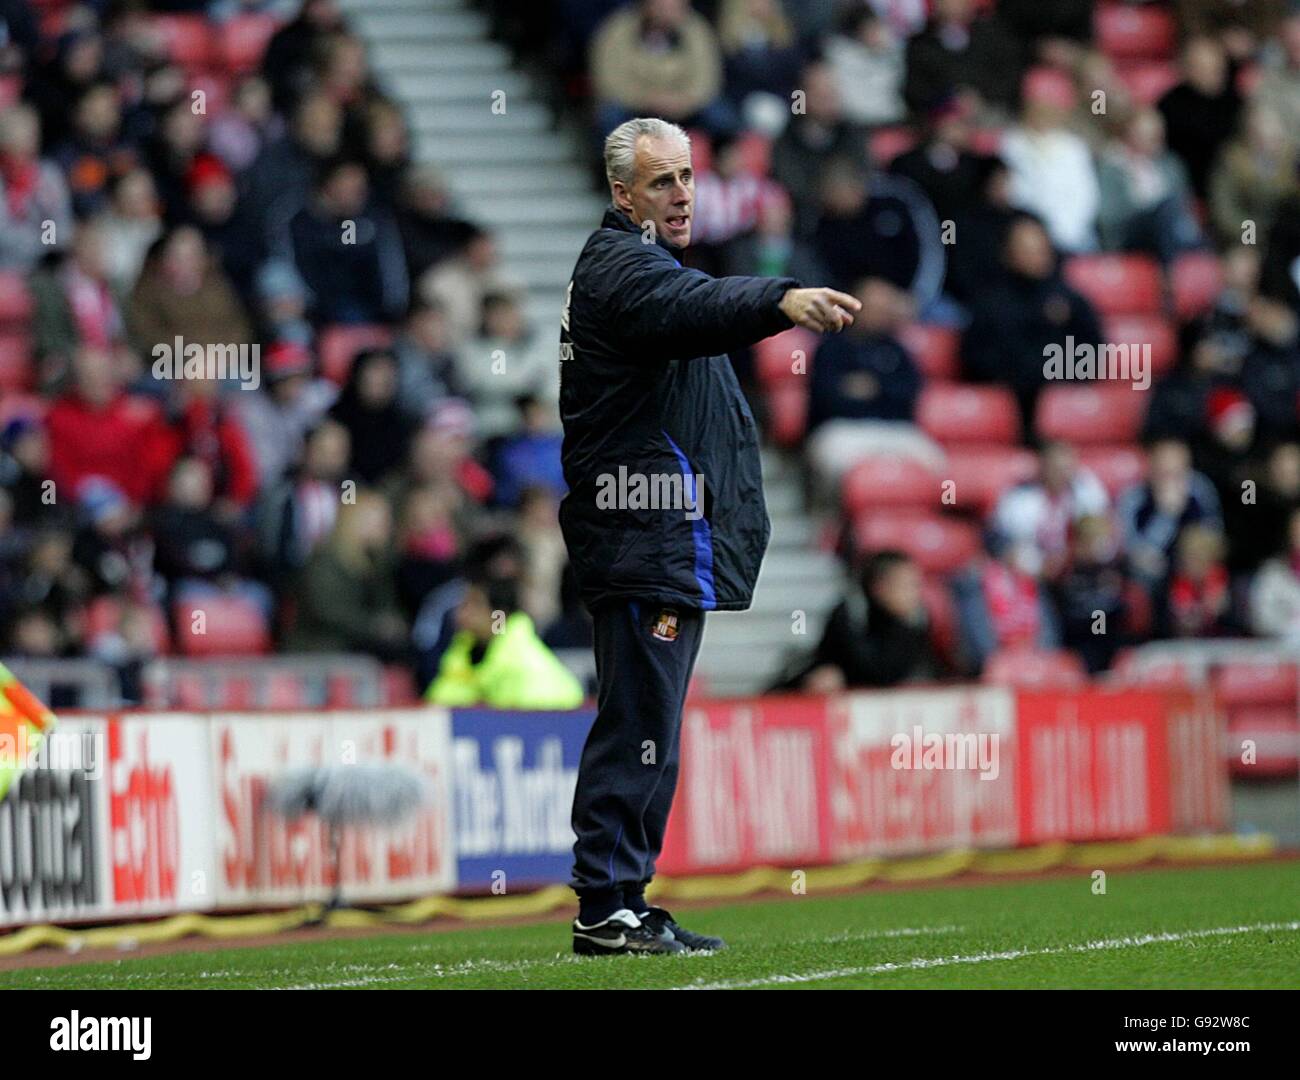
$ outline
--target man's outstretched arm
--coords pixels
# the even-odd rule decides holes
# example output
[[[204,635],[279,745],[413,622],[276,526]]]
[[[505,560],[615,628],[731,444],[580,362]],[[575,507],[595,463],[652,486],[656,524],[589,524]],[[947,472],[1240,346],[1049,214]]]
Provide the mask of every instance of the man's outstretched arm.
[[[752,344],[795,324],[816,332],[835,332],[849,325],[861,304],[852,296],[826,288],[801,288],[791,279],[752,277],[713,278],[698,271],[681,268],[667,258],[642,260],[639,266],[610,284],[609,321],[614,334],[638,348],[652,348],[669,358],[715,355]]]

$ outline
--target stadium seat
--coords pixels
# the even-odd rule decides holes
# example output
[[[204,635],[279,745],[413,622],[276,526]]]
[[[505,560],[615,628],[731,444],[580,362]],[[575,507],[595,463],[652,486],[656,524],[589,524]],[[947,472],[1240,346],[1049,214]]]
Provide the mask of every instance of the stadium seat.
[[[86,641],[92,648],[104,639],[121,632],[124,612],[122,602],[117,596],[105,595],[94,600],[86,607],[84,633]],[[154,651],[159,655],[166,655],[170,649],[170,634],[165,614],[161,607],[151,603],[148,608],[149,627]]]
[[[1010,488],[1035,476],[1038,469],[1034,453],[1026,448],[981,444],[969,446],[951,444],[944,446],[947,458],[941,477],[953,481],[951,508],[974,512],[982,517],[992,510],[1003,493]]]
[[[309,704],[303,680],[299,676],[285,672],[275,672],[268,675],[265,681],[265,707],[275,709],[282,708],[287,709],[304,707]]]
[[[806,380],[812,369],[814,355],[821,339],[816,334],[800,327],[794,327],[758,342],[754,349],[755,368],[760,382],[769,385],[792,379]]]
[[[1048,386],[1039,397],[1035,418],[1035,430],[1042,439],[1055,439],[1078,444],[1130,443],[1137,439],[1149,400],[1149,394],[1126,383],[1075,383]]]
[[[1089,254],[1071,257],[1064,263],[1064,274],[1068,283],[1091,301],[1102,316],[1129,314],[1156,314],[1162,309],[1163,284],[1159,266],[1153,258],[1138,254]]]
[[[200,72],[193,75],[188,81],[190,98],[193,102],[193,92],[200,89],[205,95],[203,101],[206,115],[210,118],[220,115],[229,105],[232,92],[232,81],[230,76],[223,72]]]
[[[1113,500],[1122,491],[1139,482],[1146,476],[1146,457],[1140,449],[1134,446],[1122,446],[1100,445],[1100,446],[1080,446],[1077,451],[1080,464],[1095,474]]]
[[[222,67],[234,74],[241,74],[258,69],[269,41],[279,27],[278,21],[268,14],[247,13],[235,17],[224,24],[221,31],[220,56]]]
[[[381,675],[382,684],[383,706],[392,708],[419,705],[421,701],[419,689],[415,684],[412,672],[401,664],[391,664],[384,667]]]
[[[355,356],[364,349],[388,347],[392,343],[393,335],[392,329],[380,324],[361,324],[353,325],[335,324],[323,328],[318,338],[318,353],[321,375],[341,386],[346,382]]]
[[[866,510],[879,507],[899,508],[938,509],[940,476],[924,464],[914,459],[896,456],[875,455],[858,461],[845,473],[842,484],[842,501],[846,514],[853,517]]]
[[[767,432],[776,445],[784,447],[794,447],[801,443],[806,433],[809,389],[806,380],[795,379],[766,387],[765,400],[767,408]]]
[[[267,653],[270,645],[270,637],[266,619],[256,606],[240,598],[214,595],[197,600],[180,600],[173,607],[178,652],[190,656],[246,655]],[[204,616],[202,621],[195,618],[200,612]],[[203,632],[195,632],[201,627]]]
[[[0,339],[0,393],[23,393],[31,388],[35,380],[35,370],[30,353],[30,341],[25,335],[15,334],[4,334]]]
[[[986,663],[982,676],[983,683],[1026,688],[1070,688],[1084,686],[1087,682],[1087,673],[1082,661],[1076,653],[1068,650],[1054,650],[1029,647],[1016,647],[1001,650],[993,654]]]
[[[1211,252],[1192,252],[1183,254],[1174,260],[1170,273],[1170,282],[1174,314],[1182,322],[1190,321],[1206,313],[1213,305],[1223,287],[1223,271],[1219,258]]]
[[[205,18],[200,15],[178,14],[159,14],[152,17],[151,26],[160,37],[170,59],[176,64],[190,72],[206,69],[210,64],[212,57],[211,43],[213,36]]]
[[[1182,79],[1177,64],[1167,61],[1140,60],[1117,64],[1118,75],[1136,102],[1143,105],[1153,105]]]
[[[928,434],[940,442],[993,443],[1012,444],[1020,437],[1019,411],[1014,395],[1004,387],[933,383],[924,388],[917,403],[916,422]]]
[[[27,330],[33,307],[33,301],[22,273],[15,271],[0,271],[0,327]]]
[[[1138,662],[1139,652],[1130,648],[1121,651],[1113,662],[1109,681],[1115,685],[1159,689],[1185,689],[1199,685],[1200,681],[1193,670],[1184,662],[1167,658],[1158,662]]]
[[[1300,724],[1293,709],[1273,707],[1248,707],[1231,712],[1227,721],[1226,757],[1232,776],[1241,779],[1282,779],[1294,777],[1300,772]],[[1250,763],[1244,760],[1247,742],[1253,743],[1254,761]]]
[[[881,127],[870,134],[868,141],[869,158],[873,166],[885,168],[896,158],[914,148],[920,139],[914,130],[907,127]]]
[[[928,575],[923,578],[922,589],[923,600],[930,623],[930,641],[941,658],[952,665],[956,663],[958,647],[958,621],[952,594],[942,576]]]
[[[954,381],[959,378],[960,366],[960,333],[949,327],[919,323],[912,323],[902,328],[898,337],[926,379],[938,381]]]
[[[1116,3],[1104,3],[1097,6],[1094,12],[1094,31],[1096,48],[1113,59],[1167,59],[1173,55],[1176,37],[1176,27],[1173,15],[1166,7],[1147,6],[1139,7]]]
[[[1230,661],[1221,665],[1214,674],[1212,684],[1219,701],[1228,708],[1241,705],[1265,705],[1294,707],[1297,697],[1297,664],[1278,661]]]
[[[1144,314],[1110,316],[1104,320],[1104,331],[1108,342],[1119,345],[1140,346],[1149,346],[1151,368],[1149,373],[1153,381],[1166,374],[1173,368],[1177,360],[1179,343],[1176,328],[1170,320],[1161,315]]]
[[[951,574],[963,568],[981,552],[979,531],[975,526],[954,519],[916,511],[888,511],[870,510],[854,518],[853,535],[858,553],[865,554],[886,549],[898,549],[907,553],[926,574]]]

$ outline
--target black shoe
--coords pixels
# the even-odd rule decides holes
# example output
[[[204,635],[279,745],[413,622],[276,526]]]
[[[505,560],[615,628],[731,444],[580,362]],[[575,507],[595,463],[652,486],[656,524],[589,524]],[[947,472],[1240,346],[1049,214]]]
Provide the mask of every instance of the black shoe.
[[[603,921],[591,926],[585,926],[575,918],[573,925],[573,951],[580,955],[668,954],[685,952],[687,948],[669,933],[646,926],[631,910],[621,909]]]
[[[640,918],[643,925],[657,932],[666,933],[687,949],[693,951],[718,951],[727,948],[723,939],[693,932],[679,926],[667,910],[651,906]]]

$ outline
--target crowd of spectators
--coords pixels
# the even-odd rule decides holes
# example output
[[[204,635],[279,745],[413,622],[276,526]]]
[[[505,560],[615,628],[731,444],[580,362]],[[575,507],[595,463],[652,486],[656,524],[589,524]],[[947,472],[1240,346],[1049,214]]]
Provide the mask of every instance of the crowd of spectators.
[[[6,653],[30,657],[92,656],[120,667],[130,694],[141,663],[166,651],[198,655],[250,648],[365,653],[414,669],[423,689],[459,624],[456,613],[471,579],[503,596],[553,644],[583,643],[586,628],[567,588],[556,514],[560,496],[555,329],[528,325],[522,290],[503,275],[492,233],[457,214],[439,172],[412,159],[405,116],[381,90],[364,48],[335,1],[3,3],[0,16],[0,275],[31,302],[3,339],[6,380],[0,403],[0,617]],[[269,18],[265,51],[214,83],[178,60],[163,21],[180,13],[207,17],[207,44],[215,54],[231,19]],[[160,345],[259,349],[251,381],[157,367]]]
[[[698,175],[692,263],[712,272],[788,274],[855,292],[864,308],[851,331],[813,346],[796,437],[812,480],[812,509],[834,507],[847,472],[871,456],[916,461],[943,478],[950,456],[918,423],[918,403],[934,377],[1009,389],[1022,445],[1037,454],[1038,468],[985,505],[955,509],[980,528],[981,551],[939,583],[957,632],[947,651],[918,648],[913,670],[874,637],[900,642],[936,613],[896,566],[905,553],[856,540],[853,520],[840,547],[855,584],[792,685],[883,684],[947,672],[978,673],[995,651],[1027,645],[1072,649],[1090,672],[1107,669],[1122,646],[1155,637],[1262,635],[1300,641],[1300,575],[1291,517],[1299,508],[1300,277],[1300,4],[1193,0],[1164,3],[1004,0],[877,0],[794,4],[771,0],[642,0],[636,3],[557,4],[563,21],[546,46],[598,138],[623,117],[648,110],[685,125],[694,135]],[[1069,443],[1041,432],[1048,348],[1110,341],[1107,313],[1067,270],[1073,257],[1137,253],[1168,277],[1183,257],[1217,258],[1222,285],[1206,309],[1178,320],[1171,352],[1146,388],[1130,446],[1141,466],[1124,484],[1102,484]],[[943,328],[958,340],[954,370],[935,376],[906,333],[916,323]],[[764,393],[762,374],[737,357],[753,391]]]

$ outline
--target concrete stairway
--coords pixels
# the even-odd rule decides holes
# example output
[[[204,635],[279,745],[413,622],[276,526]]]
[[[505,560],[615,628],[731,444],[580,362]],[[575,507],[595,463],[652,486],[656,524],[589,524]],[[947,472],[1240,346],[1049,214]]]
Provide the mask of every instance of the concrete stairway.
[[[496,231],[506,274],[528,285],[528,313],[537,326],[558,325],[564,290],[581,246],[602,215],[606,200],[591,190],[587,160],[591,152],[582,137],[559,126],[530,77],[512,68],[509,49],[490,39],[487,18],[458,0],[341,0],[350,23],[369,45],[371,62],[386,92],[404,108],[412,133],[415,159],[435,164],[444,175],[462,212]],[[776,453],[764,452],[764,471],[773,535],[751,612],[717,614],[710,619],[697,670],[712,694],[744,694],[760,690],[776,677],[791,650],[812,648],[842,587],[836,559],[813,548],[814,527],[804,511],[799,472]],[[804,636],[793,633],[796,612],[805,612]],[[497,116],[491,106],[504,93],[505,112]]]

